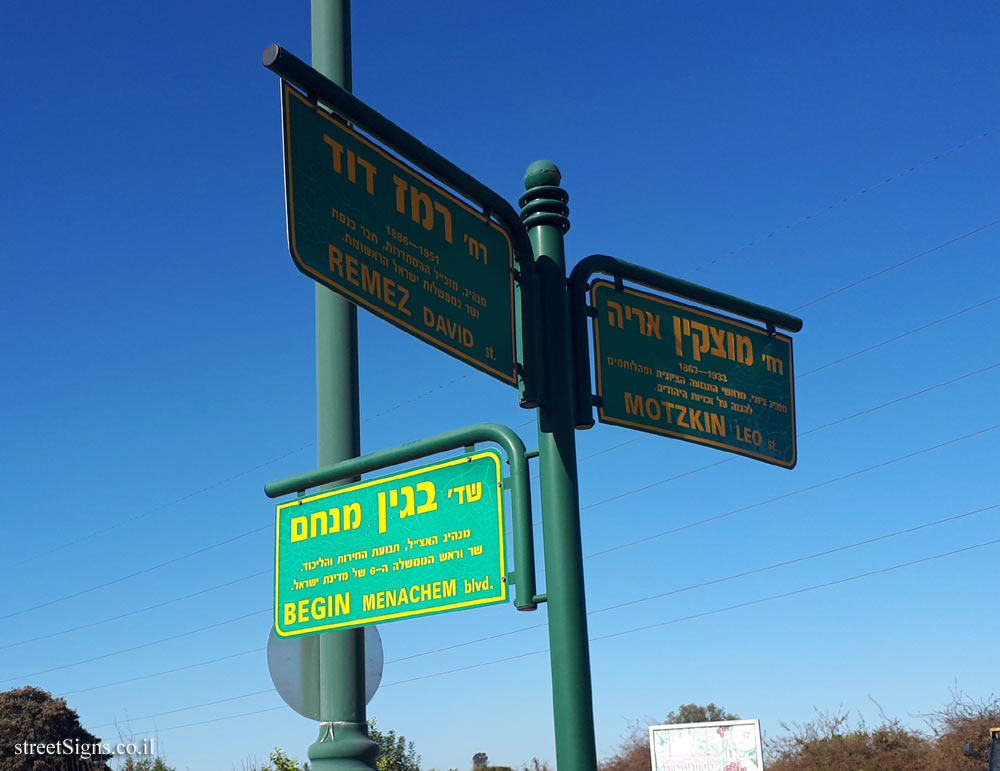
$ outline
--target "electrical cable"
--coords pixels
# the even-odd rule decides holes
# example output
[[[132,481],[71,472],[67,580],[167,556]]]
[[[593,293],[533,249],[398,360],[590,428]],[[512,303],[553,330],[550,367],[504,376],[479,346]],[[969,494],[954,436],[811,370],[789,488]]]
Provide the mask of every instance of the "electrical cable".
[[[273,457],[245,470],[183,495],[171,501],[157,505],[137,515],[119,520],[103,528],[91,531],[76,539],[55,545],[47,545],[45,551],[36,553],[16,562],[10,563],[10,567],[16,567],[85,541],[115,529],[122,525],[141,520],[248,475],[265,467],[315,446],[316,442],[310,442],[297,448]],[[471,376],[463,375],[377,413],[362,419],[363,424],[392,413],[403,407],[418,401]]]
[[[211,491],[263,468],[307,449],[316,443],[310,443],[269,459],[251,468],[188,493],[166,503],[160,504],[137,515],[119,520],[102,528],[91,531],[77,539],[52,546],[46,546],[45,551],[34,554],[17,562],[10,563],[10,567],[16,567],[38,559],[43,556],[48,557],[54,552],[76,545],[97,536],[118,528],[122,525],[141,520],[202,494]]]
[[[885,461],[760,501],[733,509],[726,512],[694,521],[638,539],[584,555],[585,560],[653,540],[668,535],[732,516],[736,514],[811,491],[907,460],[981,435],[1000,428],[1000,423],[968,434]],[[630,491],[582,508],[590,508],[610,502],[632,494]],[[656,485],[651,485],[639,489],[646,489]]]
[[[838,579],[697,613],[605,634],[588,637],[589,643],[604,640],[740,609],[831,587],[956,555],[977,549],[1000,544],[1000,538],[949,551]],[[486,661],[382,684],[380,688],[392,687],[516,660],[549,652],[549,647]],[[275,711],[288,708],[282,705],[276,707],[189,723],[177,726],[155,729],[158,733]],[[207,705],[196,705],[171,711],[176,712]]]
[[[216,544],[214,544],[186,555],[152,566],[136,573],[130,574],[111,581],[100,584],[70,595],[63,597],[26,609],[1,617],[5,619],[22,614],[35,609],[47,606],[66,599],[70,599],[95,590],[101,588],[117,583],[142,574],[176,562],[191,556],[193,556],[207,550],[229,543],[238,539],[271,527],[271,524],[269,526],[250,531],[239,535]],[[822,300],[841,292],[845,291],[850,288],[873,278],[877,276],[895,269],[915,260],[932,252],[970,236],[996,224],[1000,223],[1000,219],[993,222],[989,223],[974,230],[938,245],[926,251],[916,255],[879,271],[835,290],[829,293],[797,307],[796,310],[821,301]],[[776,498],[772,498],[767,501],[754,504],[749,507],[744,507],[743,510],[778,500],[782,498],[797,494],[801,492],[821,486],[853,476],[872,470],[906,458],[912,457],[915,455],[925,452],[968,438],[970,438],[986,431],[992,430],[999,426],[993,426],[978,432],[956,439],[955,439],[936,446],[907,455],[882,464],[857,471],[851,474],[821,483],[817,485],[806,488],[783,495]],[[928,391],[933,389],[970,376],[974,374],[978,374],[999,365],[994,364],[976,372],[961,376],[945,383],[939,384],[907,396],[879,406],[841,419],[832,423],[826,424],[824,426],[820,426],[803,433],[807,433],[831,426],[862,414],[866,414],[873,411],[897,402]],[[906,335],[926,328],[942,320],[956,316],[967,311],[998,299],[999,298],[995,297],[978,304],[957,312],[935,322],[930,323],[910,332],[898,336],[875,346],[872,346],[849,356],[843,358],[819,368],[812,370],[807,373],[803,373],[803,375],[807,374],[811,374],[827,366],[831,366],[833,364],[843,360],[868,351],[874,348],[897,339]],[[65,666],[73,666],[106,657],[116,655],[150,645],[170,639],[176,639],[176,637],[180,637],[210,628],[212,626],[217,626],[226,623],[231,623],[247,616],[243,616],[238,618],[216,624],[210,625],[210,627],[203,627],[200,629],[192,630],[170,638],[166,638],[137,646],[133,648],[126,649],[103,655],[94,659],[90,659]],[[278,459],[274,459],[247,471],[234,476],[227,479],[178,499],[172,503],[166,504],[152,511],[146,513],[137,517],[130,518],[129,520],[125,520],[125,522],[130,522],[148,515],[167,506],[172,505],[186,499],[211,489],[227,482],[245,475],[262,466],[273,462]],[[624,494],[615,498],[607,499],[581,508],[590,508],[604,504],[620,497],[624,497]],[[596,556],[618,548],[624,548],[624,546],[632,544],[626,544],[621,546],[586,556]],[[57,667],[52,669],[24,676],[27,677],[37,674],[45,673],[59,669],[66,668],[64,667]],[[287,455],[294,454],[295,452],[299,452],[312,444],[310,444],[286,454],[286,455],[279,457],[287,457]],[[518,426],[519,427],[524,426],[534,422],[534,420],[530,420]],[[711,464],[695,471],[699,471],[719,464]],[[631,491],[625,494],[632,494],[633,492],[637,492],[643,489],[648,489],[649,485],[645,488],[641,488],[635,491]],[[734,512],[730,512],[726,514],[711,518],[712,519],[716,519],[722,516],[728,516]],[[616,448],[608,448],[608,450],[603,450],[594,454],[600,454]],[[672,479],[680,478],[680,476],[686,476],[694,471],[688,472],[677,477],[673,477]],[[667,533],[662,533],[649,537],[651,538],[658,537]],[[692,524],[678,529],[683,529],[687,527],[693,526]],[[64,545],[69,545],[80,541],[76,541]],[[166,604],[177,600],[172,600],[165,603],[161,604]],[[261,611],[257,611],[254,613],[266,612],[263,610]],[[622,446],[630,442],[624,442]],[[632,542],[633,544],[637,543],[642,541]],[[661,484],[662,484],[662,481],[655,484]],[[56,634],[60,634],[64,632],[54,633]],[[16,643],[13,645],[22,644],[20,643]],[[706,522],[711,520],[702,520]],[[116,526],[123,523],[117,523]],[[668,532],[677,532],[675,530]],[[641,539],[644,541],[650,539]],[[6,648],[11,646],[2,646]],[[525,654],[529,656],[534,654]],[[440,386],[439,388],[434,390],[440,390]],[[54,548],[62,548],[62,546]],[[272,609],[264,609],[268,611]],[[138,613],[142,611],[134,611]],[[106,621],[115,619],[107,619]],[[104,622],[96,622],[100,624]],[[663,481],[669,481],[668,479]],[[266,570],[261,572],[267,572]],[[151,607],[157,607],[156,605]],[[247,615],[253,615],[252,613]],[[71,629],[66,631],[72,631]],[[404,659],[398,659],[399,661]],[[16,679],[15,677],[10,679]]]
[[[754,246],[760,241],[774,237],[777,233],[790,230],[833,209],[843,205],[852,200],[903,177],[956,151],[963,149],[971,143],[985,138],[998,131],[1000,127],[994,127],[947,149],[917,164],[861,189],[827,206],[782,227],[777,227],[765,235],[760,236],[730,251],[724,257],[729,257]],[[724,256],[720,256],[701,263],[695,267],[693,272],[699,272],[706,266],[719,262]]]
[[[621,636],[717,614],[781,599],[870,577],[948,557],[993,545],[1000,544],[1000,539],[995,539],[918,559],[838,579],[748,601],[651,624],[635,627],[617,632],[589,637],[590,642]],[[482,667],[548,652],[549,648],[545,648],[516,655],[465,666],[453,669],[381,684],[380,689]]]
[[[648,596],[611,605],[588,612],[588,615],[600,613],[646,602],[726,582],[751,575],[759,574],[783,567],[816,559],[914,532],[963,519],[984,512],[1000,508],[1000,504],[991,504],[979,508],[866,539],[756,568]]]
[[[787,559],[779,562],[729,575],[692,584],[651,595],[587,611],[588,616],[594,615],[612,610],[731,581],[739,578],[771,571],[783,567],[827,556],[959,520],[998,508],[1000,504],[992,504],[976,509],[922,523],[917,525],[806,555]],[[547,626],[547,623],[543,622],[502,633],[474,639],[402,657],[384,662],[386,664],[396,663],[501,638]]]
[[[954,312],[875,344],[861,349],[807,371],[795,374],[795,381],[823,370],[906,337],[924,330],[1000,299],[1000,294],[988,299]],[[582,462],[631,444],[652,438],[652,434],[641,434],[618,444],[594,452],[578,459]],[[534,474],[530,479],[535,480],[539,478],[539,474]]]
[[[796,495],[809,491],[877,469],[977,436],[1000,427],[999,424],[936,445],[833,478],[767,499],[733,509],[729,511],[672,528],[661,532],[585,555],[584,559],[588,559],[656,539],[661,537],[725,518]],[[23,676],[28,677],[70,667],[134,650],[161,642],[181,637],[216,626],[240,620],[247,616],[243,616],[180,634],[100,656]],[[907,396],[892,401],[816,428],[804,433],[809,433],[844,421],[858,415],[865,414],[914,396],[1000,366],[1000,362],[980,370],[957,377]],[[581,507],[581,510],[595,507],[663,483],[731,460],[727,459],[661,481],[590,505]],[[18,678],[9,678],[5,683]],[[460,644],[453,647],[462,647]]]
[[[178,639],[243,620],[262,613],[273,613],[273,606],[250,612],[236,617],[206,625],[201,627],[129,647],[80,660],[0,680],[0,682],[6,683],[23,680],[37,676],[86,664],[153,646],[161,643]]]
[[[798,438],[876,411],[976,375],[982,374],[1000,365],[1000,361],[977,370],[970,372],[880,404],[799,433]],[[709,464],[698,467],[650,484],[624,492],[610,498],[594,503],[581,506],[581,511],[668,483],[737,460],[734,455]],[[595,454],[605,453],[647,437],[640,437],[626,441],[613,447],[602,450]],[[534,521],[533,525],[540,526],[542,521]]]
[[[620,636],[659,627],[760,604],[846,583],[857,580],[948,557],[993,545],[1000,544],[1000,538],[984,542],[886,567],[850,576],[752,600],[665,621],[589,638],[591,642]]]
[[[796,374],[795,381],[855,357],[869,352],[913,334],[923,331],[931,327],[998,300],[1000,295],[996,295],[986,300],[972,305],[897,335],[875,344],[859,350],[807,371]]]
[[[986,372],[1000,366],[1000,361],[982,368],[963,374],[880,404],[854,413],[822,425],[797,433],[797,439],[810,434],[864,415],[872,413],[915,397],[960,381]],[[716,466],[735,461],[737,457],[729,457],[714,463],[699,467],[690,471],[633,490],[627,491],[616,496],[599,502],[582,506],[580,510],[597,506],[609,501],[651,488]],[[615,447],[600,452],[608,452]],[[634,439],[626,443],[638,441]]]
[[[272,573],[270,568],[219,584],[188,594],[114,616],[39,636],[1,645],[0,650],[49,639],[57,636],[90,628],[125,618],[198,596],[243,582],[259,576]]]
[[[289,709],[285,704],[279,706],[227,716],[189,723],[181,725],[154,729],[157,734],[180,729],[197,726],[250,716],[281,710]]]
[[[935,325],[949,319],[954,318],[969,311],[1000,299],[1000,295],[998,295],[940,318],[871,346],[862,349],[803,373],[796,375],[796,380],[819,371],[833,365],[870,351],[887,344]],[[228,482],[246,475],[253,471],[308,448],[314,445],[313,442],[258,465],[253,468],[181,497],[170,503],[162,505],[141,515],[127,520],[123,520],[107,528],[95,532],[95,534],[105,532],[109,529],[124,523],[137,520],[187,499],[212,489]],[[141,571],[106,582],[76,593],[56,598],[46,603],[37,605],[0,617],[2,620],[26,613],[67,599],[71,599],[94,590],[102,588],[168,565],[199,553],[204,550],[199,550],[178,557],[170,561],[164,562]],[[733,457],[721,460],[652,484],[652,485],[622,494],[623,496],[637,492],[691,475],[735,460]],[[599,451],[580,459],[582,461],[644,439],[648,436],[640,436]],[[260,528],[246,532],[227,540],[204,548],[208,549],[223,545],[232,541],[256,533],[273,525],[269,525],[264,528]],[[532,418],[522,423],[518,424],[513,428],[521,428],[534,423],[536,419]],[[84,538],[54,547],[54,550],[77,543],[91,536],[87,536]],[[599,505],[607,501],[603,501],[583,507],[581,509]],[[843,287],[829,294],[833,294],[842,291],[847,287]],[[401,403],[401,404],[387,411],[388,413],[406,403]],[[451,382],[452,384],[464,378],[457,378]],[[19,565],[28,560],[24,560],[13,565]],[[531,479],[537,479],[539,475],[535,474]],[[540,527],[540,521],[532,524]],[[815,300],[805,304],[808,305],[819,300]],[[862,279],[854,284],[856,284],[868,279]],[[849,419],[844,417],[840,422]],[[386,413],[379,413],[376,417]],[[805,435],[808,431],[798,435]],[[872,408],[872,411],[879,408]],[[809,431],[819,430],[818,428]],[[938,246],[933,249],[941,248]]]
[[[986,506],[901,529],[862,540],[721,577],[610,605],[588,611],[589,616],[727,582],[748,576],[767,572],[791,565],[846,551],[944,524],[953,522],[999,508],[1000,504],[991,504]],[[448,651],[545,627],[547,622],[532,625],[431,650],[387,660],[383,664],[389,665]],[[257,691],[246,695],[196,705],[135,719],[143,719],[255,695],[274,691]],[[180,669],[173,669],[162,672],[70,692],[68,694],[96,689],[175,672]],[[204,665],[252,653],[261,654],[265,649],[253,649],[225,657],[190,665],[181,669]]]
[[[153,678],[213,664],[252,654],[262,654],[267,650],[259,647],[204,661],[192,663],[169,669],[146,674],[111,682],[63,692],[62,696],[88,692]]]
[[[76,598],[89,593],[127,580],[179,562],[208,551],[234,542],[241,539],[274,527],[273,523],[247,531],[215,543],[139,570],[129,574],[41,603],[1,616],[0,620],[5,620],[67,600]]]
[[[123,721],[140,720],[150,719],[180,712],[242,699],[265,694],[269,694],[273,695],[275,691],[274,687],[266,689],[194,705],[190,705],[183,707],[152,714],[131,718],[123,718]],[[91,726],[87,726],[89,730],[118,725],[119,721],[112,721],[107,723]]]
[[[992,221],[905,259],[881,269],[862,278],[851,282],[791,309],[794,312],[818,303],[840,293],[848,290],[868,281],[904,266],[930,254],[981,232],[1000,223],[1000,218]]]

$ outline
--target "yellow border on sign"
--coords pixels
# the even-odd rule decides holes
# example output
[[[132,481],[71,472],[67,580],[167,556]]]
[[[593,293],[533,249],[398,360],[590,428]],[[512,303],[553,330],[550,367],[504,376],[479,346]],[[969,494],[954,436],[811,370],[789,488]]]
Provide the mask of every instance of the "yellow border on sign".
[[[276,505],[275,591],[274,598],[274,624],[276,632],[280,637],[291,637],[340,628],[357,627],[419,615],[431,615],[442,612],[473,607],[507,600],[504,518],[504,498],[502,486],[501,457],[496,450],[485,450],[478,453],[463,456],[429,466],[412,469],[388,476],[369,480]],[[288,633],[283,633],[280,624],[280,608],[278,600],[280,545],[280,518],[282,509],[358,490],[377,484],[392,482],[397,480],[479,459],[487,456],[495,461],[498,492],[498,531],[501,581],[499,595],[422,610],[415,609],[359,620],[315,626],[307,629],[297,629]]]
[[[776,332],[774,337],[787,341],[789,345],[789,369],[790,405],[792,425],[792,456],[790,461],[784,461],[755,451],[747,450],[707,438],[695,437],[665,428],[660,428],[632,421],[605,416],[603,404],[598,407],[599,420],[604,423],[638,429],[650,433],[664,435],[698,444],[711,446],[740,455],[756,458],[770,464],[792,469],[797,463],[797,441],[794,388],[794,376],[792,340],[789,336]],[[738,319],[729,317],[690,305],[623,286],[622,291],[632,295],[696,313],[708,318],[717,319],[759,333],[766,333],[766,330]],[[614,283],[603,279],[592,282],[590,289],[590,298],[591,306],[596,307],[596,290],[600,287],[607,287],[618,292]],[[595,357],[600,363],[599,324],[595,316],[593,323]],[[604,400],[601,379],[601,368],[598,364],[595,369],[597,383],[596,393]]]
[[[397,326],[452,354],[480,370],[486,372],[511,385],[517,385],[516,370],[517,360],[514,281],[510,280],[511,350],[514,358],[511,371],[506,372],[490,366],[449,345],[420,329],[386,312],[344,286],[336,283],[336,291],[350,297],[352,301]],[[514,271],[514,249],[506,231],[491,219],[486,217],[424,175],[408,166],[322,110],[316,110],[315,106],[294,88],[283,81],[283,102],[293,95],[339,129],[367,146],[404,171],[445,197],[500,233],[506,242],[508,250],[508,267],[512,276]],[[291,168],[290,110],[286,104],[283,118],[288,228],[290,252],[297,266],[325,286],[332,282],[330,277],[306,265],[299,254],[297,248]]]

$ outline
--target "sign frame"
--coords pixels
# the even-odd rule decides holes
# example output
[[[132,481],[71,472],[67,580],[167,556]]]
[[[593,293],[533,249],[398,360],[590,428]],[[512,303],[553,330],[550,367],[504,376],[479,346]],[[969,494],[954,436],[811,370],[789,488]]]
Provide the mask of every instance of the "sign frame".
[[[280,637],[285,638],[325,632],[337,629],[345,629],[415,617],[502,603],[508,601],[508,585],[505,520],[505,488],[502,472],[502,459],[498,451],[491,449],[485,449],[447,459],[430,464],[401,471],[377,478],[352,483],[304,497],[281,503],[276,505],[274,623],[275,633]],[[335,608],[345,606],[343,601],[334,599],[338,590],[337,584],[332,582],[328,585],[324,577],[323,582],[316,581],[308,587],[318,589],[320,595],[332,593],[323,613],[330,613],[325,619],[312,619],[317,622],[308,627],[290,628],[295,622],[283,625],[283,605],[288,605],[287,598],[288,589],[282,590],[282,581],[288,582],[294,580],[286,571],[282,572],[282,548],[291,548],[291,542],[283,543],[283,515],[290,516],[297,509],[301,511],[301,507],[321,501],[326,501],[379,486],[389,488],[395,483],[453,467],[484,460],[489,459],[493,464],[493,469],[489,473],[490,485],[495,480],[495,486],[492,492],[487,491],[485,485],[481,494],[487,501],[486,505],[493,505],[493,496],[495,495],[496,512],[495,529],[489,524],[489,531],[483,538],[495,535],[495,554],[498,564],[495,570],[491,567],[487,571],[487,579],[491,578],[496,584],[485,587],[491,593],[476,596],[467,600],[461,600],[455,584],[452,595],[448,596],[445,588],[442,599],[456,598],[454,602],[422,605],[407,599],[404,610],[370,615],[354,614],[350,612],[351,596],[349,591],[346,603],[346,620],[329,622],[328,619],[338,617],[334,612]],[[403,582],[416,581],[416,577],[427,573],[421,568],[440,564],[433,561],[429,563],[404,567],[399,574]],[[369,524],[365,527],[365,511],[359,504],[357,519],[360,525],[354,529],[355,540],[369,536],[372,530],[370,512],[368,519]],[[369,588],[358,592],[358,601],[381,593],[385,594],[385,589]],[[341,550],[341,554],[355,555],[347,562],[348,569],[352,570],[353,560],[359,550],[357,544],[348,546],[346,550]],[[335,554],[339,559],[324,558],[323,566],[335,566],[338,573],[342,572],[342,563],[336,552],[327,552]],[[464,537],[455,539],[455,545],[464,551],[468,545]],[[296,599],[295,605],[303,601],[313,601],[317,598],[310,594]],[[416,516],[409,515],[411,522],[421,515],[419,507],[415,506]],[[354,574],[355,583],[359,580],[364,580],[366,576]],[[369,538],[364,559],[370,559],[367,550],[371,547]],[[438,503],[449,500],[450,496],[437,498]],[[468,577],[461,573],[452,583]],[[397,509],[390,498],[383,498],[390,503],[390,508]],[[373,492],[369,491],[368,495],[383,495],[383,491]],[[395,556],[401,550],[383,552]],[[428,505],[436,493],[429,498],[425,498],[424,503]],[[488,560],[494,552],[490,546],[490,552],[485,555]],[[396,575],[396,568],[394,563],[390,576]],[[374,576],[377,569],[368,571],[368,576]],[[455,565],[459,560],[449,560],[449,565]],[[477,574],[481,574],[484,568],[476,567]],[[344,531],[336,531],[343,535],[349,532],[345,527]],[[446,541],[441,547],[447,549],[449,545]],[[438,509],[423,513],[424,517]],[[438,538],[434,538],[434,546],[439,544]],[[314,528],[312,521],[306,524]],[[375,610],[382,610],[381,604]],[[301,555],[297,555],[294,559],[300,559]],[[433,525],[440,529],[440,524]]]
[[[589,291],[594,341],[594,369],[599,421],[712,447],[789,469],[797,463],[797,450],[792,340],[790,336],[763,329],[750,323],[670,298],[624,285],[619,282],[600,279],[592,282]],[[765,338],[776,352],[775,346],[782,349],[781,356],[761,358],[767,369],[766,377],[787,386],[787,403],[769,399],[725,385],[728,375],[716,370],[703,370],[696,364],[682,362],[682,353],[664,354],[669,358],[676,358],[685,375],[656,370],[656,377],[673,378],[682,385],[697,383],[698,391],[674,387],[677,383],[656,383],[657,389],[690,400],[692,392],[696,399],[709,399],[702,391],[720,394],[714,397],[717,403],[726,403],[728,409],[744,411],[735,415],[704,410],[704,430],[690,422],[685,425],[681,416],[697,413],[700,425],[703,402],[692,405],[691,400],[677,406],[673,427],[659,423],[659,418],[648,420],[630,419],[629,414],[646,417],[641,403],[654,401],[658,414],[662,403],[652,398],[652,394],[638,395],[639,407],[629,411],[628,394],[622,394],[625,409],[612,408],[606,389],[604,355],[601,346],[601,329],[608,324],[597,309],[597,295],[603,291],[622,296],[626,319],[632,320],[630,310],[642,315],[649,305],[678,312],[685,316],[684,328],[689,339],[704,342],[705,353],[717,350],[715,340],[708,335],[710,327],[726,341],[717,348],[731,358],[722,369],[732,370],[741,353],[734,344],[741,336],[732,332],[734,328],[746,332],[752,363],[754,354],[752,340]],[[637,320],[638,339],[648,340],[650,345],[666,348],[673,345],[671,334],[678,336],[676,347],[680,347],[680,330],[675,330],[668,324],[661,330],[657,325],[656,336],[643,337],[648,313]],[[753,415],[755,410],[772,410],[769,425],[778,425],[778,434],[787,441],[779,448],[776,439],[767,439],[767,432],[761,432],[760,418],[748,420],[740,416],[745,413]],[[690,317],[699,317],[704,337],[692,337]],[[617,320],[619,330],[633,329],[624,323],[619,311]],[[643,309],[626,305],[625,297],[644,305]],[[741,443],[730,440],[729,426]],[[766,440],[770,451],[758,449]],[[787,414],[787,424],[782,420],[780,411]],[[634,370],[638,373],[643,366],[641,361]],[[728,330],[717,329],[714,325],[725,326]],[[634,360],[623,364],[637,365]],[[753,406],[741,402],[754,401]],[[727,441],[720,441],[717,437],[725,437]],[[709,378],[718,378],[718,384]]]
[[[297,268],[310,278],[421,340],[509,385],[518,386],[518,351],[515,291],[515,244],[504,227],[348,125],[281,80],[283,148],[289,252]],[[333,150],[331,172],[339,159],[341,169],[331,179],[348,176],[361,196],[373,195],[377,178],[381,198],[397,178],[400,184],[389,195],[409,191],[379,214],[380,222],[362,222],[341,209],[357,209],[349,200],[329,214],[330,246],[346,253],[336,262],[331,252],[329,271],[316,267],[322,260],[315,254],[306,258],[299,227],[305,221],[308,229],[317,230],[318,212],[308,212],[310,204],[297,204],[292,113],[304,108],[328,123],[331,135],[327,151]],[[433,223],[436,211],[440,221],[448,223],[450,242],[448,249],[430,250],[422,243],[428,221]],[[365,291],[360,266],[369,273],[369,290],[375,285],[374,273],[379,272],[379,282],[388,281],[405,292],[390,299],[389,290],[378,289],[377,302]],[[459,284],[455,279],[467,282],[471,264],[481,264],[487,271],[474,286]],[[352,250],[348,255],[344,229],[351,228]],[[413,306],[405,308],[405,299],[415,289]],[[381,240],[373,243],[362,237],[366,231]],[[356,150],[363,146],[368,160],[361,159]],[[401,258],[379,252],[379,244]],[[434,289],[424,287],[432,274]],[[392,168],[392,175],[376,173]],[[404,215],[400,205],[411,210]],[[350,280],[353,261],[354,281]],[[458,225],[452,228],[452,216]]]

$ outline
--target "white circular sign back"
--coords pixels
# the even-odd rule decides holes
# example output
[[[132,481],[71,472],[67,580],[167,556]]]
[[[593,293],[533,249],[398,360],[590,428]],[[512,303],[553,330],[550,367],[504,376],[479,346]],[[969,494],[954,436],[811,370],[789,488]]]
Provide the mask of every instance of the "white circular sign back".
[[[319,720],[319,634],[285,638],[276,636],[272,625],[267,642],[267,662],[272,681],[281,698],[298,713],[313,720]],[[365,693],[366,703],[370,702],[380,683],[383,670],[384,656],[381,638],[376,626],[370,625],[365,627]],[[327,687],[338,687],[335,682]]]

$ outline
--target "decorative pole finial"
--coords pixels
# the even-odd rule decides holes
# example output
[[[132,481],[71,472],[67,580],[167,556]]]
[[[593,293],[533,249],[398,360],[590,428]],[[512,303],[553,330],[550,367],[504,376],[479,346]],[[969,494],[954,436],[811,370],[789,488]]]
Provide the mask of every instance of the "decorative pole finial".
[[[519,200],[521,218],[527,229],[541,225],[551,225],[557,227],[564,235],[569,229],[568,193],[559,186],[562,178],[558,167],[550,161],[540,160],[531,164],[526,171],[524,182],[526,191]]]

